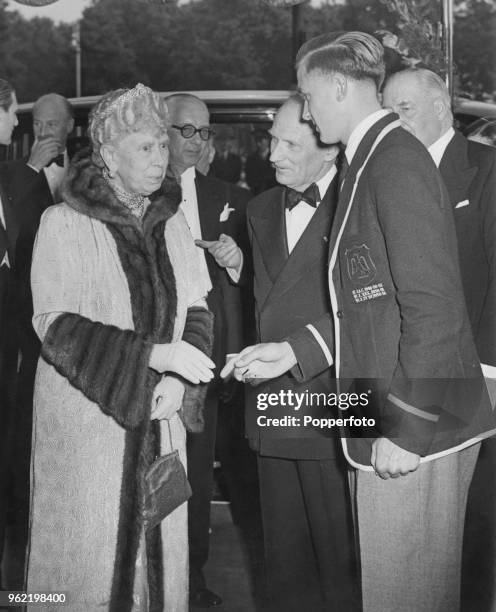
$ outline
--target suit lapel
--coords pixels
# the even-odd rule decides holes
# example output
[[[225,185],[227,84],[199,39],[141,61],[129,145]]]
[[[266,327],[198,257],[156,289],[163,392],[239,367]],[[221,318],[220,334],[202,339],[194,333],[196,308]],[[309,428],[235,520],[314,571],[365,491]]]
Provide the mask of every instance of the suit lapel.
[[[270,301],[280,300],[281,296],[289,290],[307,274],[316,272],[313,266],[314,262],[324,262],[328,247],[328,237],[330,224],[335,211],[337,182],[337,177],[334,177],[324,197],[296,245],[283,264],[270,293]],[[286,229],[283,225],[282,229],[284,238],[286,238]],[[280,216],[284,219],[284,205]]]
[[[395,113],[390,113],[377,121],[366,133],[362,139],[354,155],[341,190],[339,194],[335,218],[331,228],[329,244],[329,258],[330,258],[337,240],[339,232],[344,221],[352,194],[357,174],[367,158],[371,148],[376,139],[385,127],[399,118]]]
[[[264,265],[272,282],[275,283],[288,257],[285,222],[285,212],[284,191],[281,187],[277,192],[273,200],[267,203],[263,216],[251,216],[249,220],[257,242],[259,246]]]
[[[470,186],[478,170],[475,166],[470,167],[467,142],[464,136],[456,131],[454,136],[449,143],[444,153],[439,166],[439,170],[446,185],[452,206],[454,207],[461,201],[467,199]]]
[[[207,178],[197,171],[195,181],[196,191],[200,224],[202,236],[203,240],[217,240],[219,236],[219,218],[223,208],[224,204],[215,191],[211,189],[211,185]]]

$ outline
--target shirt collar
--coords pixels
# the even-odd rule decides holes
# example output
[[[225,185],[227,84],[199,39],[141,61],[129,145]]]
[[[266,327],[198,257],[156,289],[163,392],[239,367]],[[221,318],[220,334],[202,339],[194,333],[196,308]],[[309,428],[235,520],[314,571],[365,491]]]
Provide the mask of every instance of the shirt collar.
[[[320,198],[322,201],[329,186],[337,172],[336,164],[333,164],[331,168],[326,173],[322,178],[315,182],[319,190]]]
[[[188,168],[181,174],[181,182],[186,181],[194,181],[196,177],[196,171],[195,166],[192,166]]]
[[[381,109],[374,112],[366,117],[355,127],[350,136],[345,151],[346,159],[350,165],[355,154],[361,142],[365,135],[372,126],[383,117],[391,113],[390,109]]]
[[[450,127],[445,133],[428,148],[428,150],[437,167],[439,167],[441,160],[448,145],[455,134],[454,128]]]

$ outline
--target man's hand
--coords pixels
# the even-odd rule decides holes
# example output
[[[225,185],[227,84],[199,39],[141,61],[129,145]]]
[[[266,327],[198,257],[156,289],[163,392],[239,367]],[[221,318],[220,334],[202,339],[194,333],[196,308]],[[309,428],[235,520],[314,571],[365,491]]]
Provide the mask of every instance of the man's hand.
[[[50,163],[52,159],[56,157],[60,152],[61,146],[61,141],[51,136],[41,138],[34,141],[27,164],[39,171]]]
[[[181,407],[185,389],[183,383],[173,377],[164,376],[156,386],[153,392],[152,402],[151,419],[155,419],[160,420],[164,419],[169,420]]]
[[[218,265],[224,268],[232,268],[236,270],[242,265],[242,255],[241,250],[237,245],[233,238],[225,234],[220,234],[219,239],[216,241],[195,240],[195,244],[200,247],[207,249],[209,253],[213,256]]]
[[[238,355],[232,358],[226,365],[221,372],[221,377],[225,378],[232,373],[237,380],[243,381],[256,378],[269,379],[275,378],[285,373],[293,367],[297,362],[295,355],[291,346],[288,342],[271,343],[265,343],[247,347]]]
[[[378,438],[373,443],[372,448],[371,463],[376,473],[383,479],[396,478],[400,476],[404,476],[411,472],[415,471],[419,467],[420,456],[416,454],[403,449],[386,438]]]

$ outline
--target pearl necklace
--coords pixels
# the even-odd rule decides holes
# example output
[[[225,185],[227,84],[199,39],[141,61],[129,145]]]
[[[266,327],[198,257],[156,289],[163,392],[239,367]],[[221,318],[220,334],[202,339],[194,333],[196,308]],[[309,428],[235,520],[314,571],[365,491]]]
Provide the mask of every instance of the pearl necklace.
[[[132,215],[138,218],[141,218],[145,209],[146,198],[141,194],[132,194],[119,187],[113,182],[107,179],[115,194],[119,200],[129,211]]]

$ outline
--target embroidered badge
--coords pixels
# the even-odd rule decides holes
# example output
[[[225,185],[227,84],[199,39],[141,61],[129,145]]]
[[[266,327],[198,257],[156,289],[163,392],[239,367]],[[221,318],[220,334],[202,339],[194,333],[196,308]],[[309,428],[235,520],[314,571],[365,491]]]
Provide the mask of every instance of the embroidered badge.
[[[230,207],[228,202],[227,201],[220,215],[219,220],[221,222],[226,222],[229,218],[230,214],[236,209]]]
[[[345,250],[348,277],[354,284],[362,286],[373,281],[377,273],[377,269],[371,256],[369,247],[365,244],[360,244]]]

